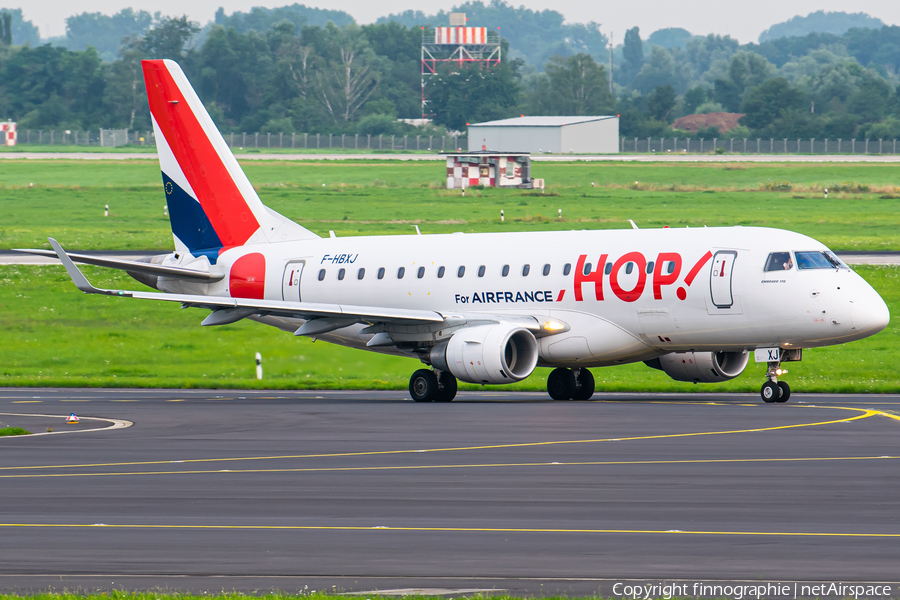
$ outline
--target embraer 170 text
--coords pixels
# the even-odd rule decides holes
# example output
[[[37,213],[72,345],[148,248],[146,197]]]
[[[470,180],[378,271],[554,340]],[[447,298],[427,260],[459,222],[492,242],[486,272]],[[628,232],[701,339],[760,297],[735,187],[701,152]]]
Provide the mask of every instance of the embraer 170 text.
[[[761,394],[765,402],[787,401],[791,389],[779,378],[782,362],[800,360],[803,349],[844,343],[868,337],[884,329],[890,320],[887,306],[874,289],[821,243],[800,234],[769,228],[715,228],[430,235],[322,238],[263,205],[177,63],[154,59],[142,63],[175,245],[175,252],[132,262],[66,252],[51,238],[52,251],[28,250],[59,257],[78,288],[85,292],[168,301],[212,310],[202,325],[213,326],[249,319],[292,333],[364,350],[417,358],[432,368],[416,370],[408,386],[414,401],[452,401],[459,380],[479,384],[508,384],[528,378],[537,366],[554,368],[548,378],[548,392],[556,400],[591,398],[595,384],[589,368],[642,361],[682,382],[721,382],[740,375],[752,355],[769,366]],[[161,293],[97,289],[88,282],[72,261],[121,269]]]

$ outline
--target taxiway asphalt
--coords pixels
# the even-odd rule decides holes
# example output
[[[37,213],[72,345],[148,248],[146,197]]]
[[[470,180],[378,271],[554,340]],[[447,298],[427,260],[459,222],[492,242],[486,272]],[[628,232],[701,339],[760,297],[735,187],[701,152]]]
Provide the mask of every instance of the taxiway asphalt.
[[[10,591],[61,589],[285,590],[466,589],[503,589],[513,593],[611,594],[614,582],[629,579],[674,580],[896,580],[900,556],[897,499],[900,495],[900,396],[795,395],[788,404],[764,405],[755,394],[597,394],[592,402],[550,402],[545,395],[502,391],[466,392],[450,404],[414,404],[401,392],[0,389],[0,413],[58,415],[60,431],[69,412],[133,424],[115,429],[33,437],[0,438],[0,539],[0,589]]]

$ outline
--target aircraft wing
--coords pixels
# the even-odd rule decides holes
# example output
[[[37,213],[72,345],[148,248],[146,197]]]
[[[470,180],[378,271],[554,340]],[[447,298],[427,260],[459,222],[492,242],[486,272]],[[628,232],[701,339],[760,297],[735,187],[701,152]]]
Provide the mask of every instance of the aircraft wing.
[[[445,317],[434,311],[348,305],[249,299],[214,296],[171,294],[94,288],[54,238],[48,238],[51,245],[78,289],[86,293],[175,302],[179,302],[185,307],[202,307],[215,311],[204,321],[203,325],[215,325],[231,323],[252,315],[259,314],[306,319],[327,319],[337,322],[354,323],[412,325],[443,322]]]
[[[211,283],[219,281],[225,277],[224,273],[214,273],[179,267],[165,266],[143,262],[72,253],[67,255],[72,261],[87,264],[134,272],[146,273],[159,276],[165,276],[197,281],[204,283]],[[14,251],[50,257],[58,257],[59,253],[54,250],[34,249],[14,249]],[[50,240],[52,245],[55,240]]]

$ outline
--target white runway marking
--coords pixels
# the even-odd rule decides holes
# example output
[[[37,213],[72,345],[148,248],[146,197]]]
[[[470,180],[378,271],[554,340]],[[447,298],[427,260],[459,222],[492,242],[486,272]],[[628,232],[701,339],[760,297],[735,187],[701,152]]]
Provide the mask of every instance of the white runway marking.
[[[78,417],[82,421],[102,421],[112,423],[110,426],[87,429],[79,429],[34,433],[26,435],[16,436],[0,436],[0,439],[29,438],[37,436],[54,435],[103,431],[132,427],[133,422],[127,420],[91,417]],[[1,416],[37,417],[66,419],[68,415],[28,414],[20,413],[0,413]]]

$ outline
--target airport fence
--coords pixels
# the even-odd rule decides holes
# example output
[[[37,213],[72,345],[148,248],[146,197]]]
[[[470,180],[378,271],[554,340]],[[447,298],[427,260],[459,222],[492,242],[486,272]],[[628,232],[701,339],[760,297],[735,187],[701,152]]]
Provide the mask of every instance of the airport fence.
[[[897,139],[840,139],[738,138],[725,139],[715,138],[629,138],[621,137],[620,151],[624,153],[702,153],[775,154],[812,154],[817,155],[840,154],[897,154],[898,147]]]
[[[247,149],[291,149],[391,151],[430,151],[435,152],[461,150],[467,150],[468,145],[466,136],[389,135],[350,134],[235,132],[225,132],[223,137],[228,145],[236,150]],[[116,147],[127,146],[155,146],[154,131],[145,131],[101,129],[88,131],[70,130],[19,130],[18,145],[66,145]]]
[[[644,154],[661,153],[725,153],[744,154],[879,155],[898,154],[898,139],[798,139],[776,138],[636,138],[620,137],[620,152]],[[421,152],[468,151],[467,136],[385,135],[300,133],[226,132],[223,137],[228,145],[236,150],[258,149],[305,150],[341,150]],[[154,131],[100,129],[87,131],[73,130],[19,130],[18,145],[102,146],[107,147],[132,146],[155,146]]]

